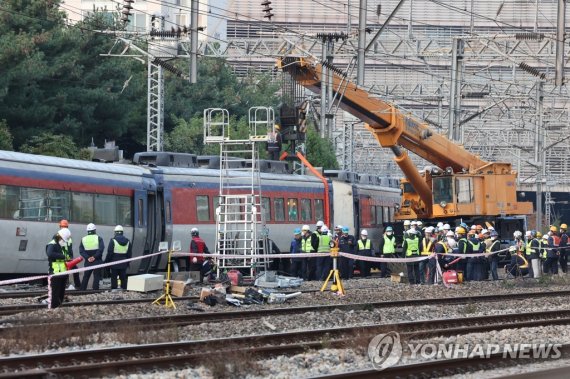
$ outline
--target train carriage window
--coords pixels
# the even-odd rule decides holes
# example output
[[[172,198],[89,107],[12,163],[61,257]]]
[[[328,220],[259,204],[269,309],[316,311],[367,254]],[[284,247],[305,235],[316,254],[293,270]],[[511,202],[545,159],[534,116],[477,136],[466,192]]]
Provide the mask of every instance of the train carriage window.
[[[376,206],[376,224],[378,225],[382,225],[383,223],[384,222],[388,220],[384,217],[383,218],[383,214],[382,209],[384,208],[380,206]]]
[[[116,200],[115,196],[111,195],[104,195],[96,194],[94,198],[95,203],[94,210],[94,219],[95,224],[110,225],[117,225],[116,212]]]
[[[131,201],[130,197],[124,196],[117,196],[117,219],[119,223],[123,226],[132,226],[133,224],[132,216]],[[168,203],[167,212],[170,212],[170,205]]]
[[[18,219],[21,217],[19,209],[19,187],[0,185],[0,218],[14,219]]]
[[[264,217],[266,222],[271,220],[271,210],[270,199],[266,197],[263,197],[262,200],[262,205]]]
[[[47,196],[48,202],[48,210],[47,214],[46,221],[58,221],[62,219],[70,219],[70,194],[68,191],[52,190],[48,190]]]
[[[296,199],[289,198],[288,201],[287,205],[288,211],[288,221],[297,221],[298,219],[298,200]]]
[[[143,227],[144,225],[144,204],[143,199],[138,199],[138,206],[137,204],[138,210],[138,217],[137,221],[138,227]]]
[[[212,200],[213,204],[213,207],[215,214],[214,213],[215,220],[219,217],[218,215],[221,210],[221,207],[219,211],[218,209],[220,206],[221,197],[219,196],[214,196]],[[221,218],[219,221],[223,221]]]
[[[311,215],[312,217],[311,200],[309,199],[301,199],[301,221],[308,222],[312,221]]]
[[[372,205],[371,207],[370,205],[370,225],[372,225],[376,223],[376,207]]]
[[[167,223],[168,223],[172,222],[171,213],[171,203],[170,201],[166,201],[165,208],[165,218]]]
[[[389,222],[394,222],[394,217],[395,209],[391,207],[389,207]]]
[[[323,200],[319,199],[316,199],[315,202],[315,216],[316,220],[323,220],[324,218],[324,213]]]
[[[197,216],[198,221],[209,221],[210,219],[209,198],[208,196],[196,196]]]
[[[285,221],[284,206],[284,199],[282,198],[275,198],[274,201],[274,209],[275,221]]]
[[[48,215],[48,205],[49,201],[47,195],[47,190],[35,188],[20,188],[20,197],[19,202],[20,218],[24,220],[33,221],[44,221]]]
[[[392,221],[390,215],[390,208],[386,206],[387,207],[382,207],[383,209],[384,222],[390,222]]]
[[[85,193],[72,193],[72,216],[71,218],[74,223],[86,223],[84,224],[92,223],[94,219],[93,216],[93,195]]]

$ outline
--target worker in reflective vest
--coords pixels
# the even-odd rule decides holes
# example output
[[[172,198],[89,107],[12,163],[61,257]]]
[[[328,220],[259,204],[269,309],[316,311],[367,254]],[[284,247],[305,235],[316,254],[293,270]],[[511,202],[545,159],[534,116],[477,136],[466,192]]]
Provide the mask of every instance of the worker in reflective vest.
[[[425,228],[425,233],[424,238],[421,239],[421,253],[420,251],[421,256],[430,256],[433,252],[435,247],[435,243],[437,239],[434,233],[435,228],[430,226],[430,227]],[[423,260],[419,262],[420,282],[421,284],[425,284],[426,280],[426,270],[428,267],[430,261],[435,261],[435,259],[430,259]],[[435,262],[432,266],[435,267]]]
[[[427,283],[430,284],[435,284],[435,278],[437,270],[437,261],[440,260],[443,262],[448,251],[448,247],[446,241],[440,240],[436,242],[434,249],[435,257],[429,260],[428,265],[429,273]]]
[[[393,232],[393,228],[390,226],[388,226],[385,231],[384,236],[380,239],[379,248],[380,256],[383,258],[395,258],[396,254],[396,239]],[[389,275],[388,262],[380,262],[381,277],[384,278]]]
[[[332,258],[328,255],[324,257],[316,257],[316,276],[317,280],[325,280],[329,273],[332,268]],[[332,239],[327,226],[323,225],[321,228],[321,232],[318,236],[319,240],[317,252],[320,253],[330,253],[331,243]]]
[[[301,229],[301,253],[310,253],[312,250],[311,242],[311,238],[312,234],[308,225],[304,225]],[[306,262],[304,266],[305,267],[302,274],[302,278],[305,280],[309,280],[309,258],[302,258]]]
[[[419,256],[419,232],[414,229],[410,229],[403,243],[402,248],[405,253],[406,258],[414,258]],[[420,284],[419,262],[410,262],[405,264],[407,265],[408,279],[410,284]]]
[[[558,248],[559,246],[560,238],[557,233],[557,226],[550,226],[550,235],[548,238],[548,245],[547,256],[546,260],[544,264],[544,274],[558,274],[558,270],[559,252]]]
[[[110,267],[111,277],[111,289],[117,289],[119,284],[117,278],[119,279],[121,288],[126,291],[127,287],[127,270],[129,266],[129,262],[123,262],[124,260],[132,257],[132,245],[128,239],[124,235],[124,230],[121,225],[117,225],[114,230],[115,236],[110,240],[105,261],[106,263],[113,262],[119,262]]]
[[[360,238],[357,243],[356,250],[356,254],[365,257],[373,257],[373,248],[371,240],[368,239],[368,233],[366,229],[363,229],[360,234]],[[371,265],[369,261],[359,260],[358,263],[359,263],[360,277],[370,277]]]
[[[79,249],[80,253],[85,262],[85,267],[95,266],[103,263],[104,241],[96,233],[96,227],[93,223],[87,224],[87,236],[83,237]],[[98,290],[101,277],[101,268],[85,271],[84,274],[81,285],[81,290],[87,290],[88,283],[92,273],[93,273],[93,282],[92,287],[94,290]]]
[[[65,262],[71,258],[67,250],[67,244],[71,236],[69,229],[64,228],[60,230],[46,246],[46,254],[48,258],[50,275],[66,272],[67,268]],[[59,276],[51,277],[51,308],[57,308],[63,302],[68,278],[68,275],[63,275]]]
[[[486,247],[486,252],[492,253],[500,250],[500,241],[498,238],[498,233],[494,230],[490,232],[490,241]],[[493,280],[498,280],[498,265],[499,259],[498,254],[491,254],[487,258],[489,262],[491,275]]]

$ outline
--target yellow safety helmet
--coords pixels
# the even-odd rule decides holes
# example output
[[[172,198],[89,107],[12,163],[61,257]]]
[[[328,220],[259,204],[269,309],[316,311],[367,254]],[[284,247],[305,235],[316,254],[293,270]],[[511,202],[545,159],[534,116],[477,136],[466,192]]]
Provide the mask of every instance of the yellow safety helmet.
[[[553,225],[550,226],[550,231],[555,232],[557,232],[557,227]]]
[[[560,229],[565,229],[566,231],[567,227],[567,224],[561,224],[560,227]]]
[[[539,231],[536,232],[536,237],[538,238],[542,238],[542,233]]]
[[[456,229],[456,233],[459,234],[465,234],[466,232],[466,231],[463,227],[459,227]]]

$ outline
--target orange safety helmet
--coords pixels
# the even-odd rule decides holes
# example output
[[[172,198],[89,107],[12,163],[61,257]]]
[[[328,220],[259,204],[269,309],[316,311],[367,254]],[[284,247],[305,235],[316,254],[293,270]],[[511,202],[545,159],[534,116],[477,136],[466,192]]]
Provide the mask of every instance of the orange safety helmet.
[[[69,226],[68,220],[64,219],[59,222],[59,227],[62,228],[68,228]]]

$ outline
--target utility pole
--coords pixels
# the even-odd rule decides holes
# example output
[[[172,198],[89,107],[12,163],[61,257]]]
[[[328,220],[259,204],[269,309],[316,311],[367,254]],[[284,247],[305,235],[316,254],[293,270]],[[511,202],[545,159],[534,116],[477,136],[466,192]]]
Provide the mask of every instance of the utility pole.
[[[197,63],[198,41],[198,12],[199,0],[191,0],[191,43],[190,66],[190,74],[189,72],[190,79],[190,83],[195,84],[197,81]]]
[[[544,176],[543,175],[545,167],[544,153],[543,148],[543,86],[544,82],[542,80],[538,80],[536,84],[536,111],[535,134],[535,159],[537,172],[536,179],[536,230],[542,230],[543,213],[542,202],[542,184]]]
[[[357,62],[357,85],[362,86],[364,83],[364,76],[365,56],[366,34],[366,30],[367,0],[360,0],[359,11],[359,32],[358,39]]]
[[[451,83],[449,105],[449,120],[448,139],[462,143],[462,140],[459,124],[461,112],[461,85],[463,66],[464,40],[460,38],[453,38],[452,54]]]
[[[558,0],[557,26],[556,49],[556,56],[555,69],[556,73],[555,78],[555,84],[559,87],[563,85],[564,77],[564,55],[565,33],[565,22],[566,0]]]
[[[327,114],[328,88],[329,84],[328,77],[328,68],[326,65],[322,65],[321,89],[320,110],[320,137],[324,139],[327,134],[326,130],[327,126],[326,116]],[[328,57],[328,51],[327,53],[328,45],[327,38],[323,36],[322,43],[322,61],[327,63]]]

